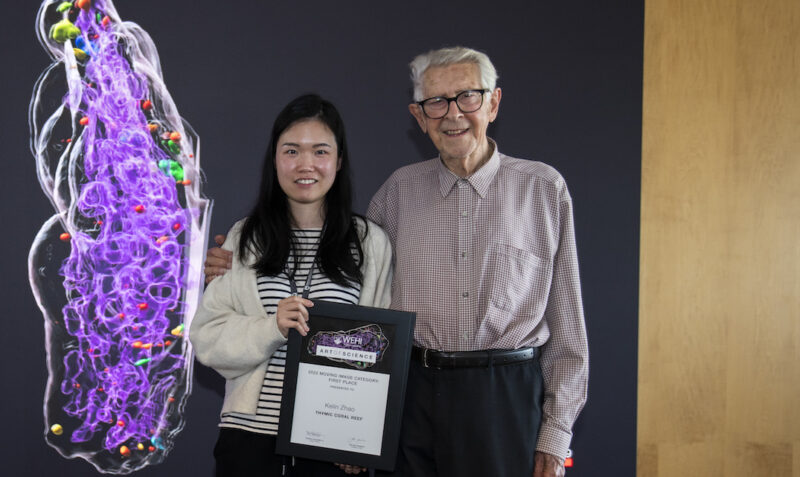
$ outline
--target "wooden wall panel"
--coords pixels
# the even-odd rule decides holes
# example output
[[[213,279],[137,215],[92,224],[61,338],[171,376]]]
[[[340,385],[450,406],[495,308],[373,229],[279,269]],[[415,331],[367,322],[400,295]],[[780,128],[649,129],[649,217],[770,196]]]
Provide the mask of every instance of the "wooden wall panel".
[[[638,476],[664,477],[681,475],[726,476],[800,476],[800,222],[800,0],[646,0],[644,74],[638,434]]]

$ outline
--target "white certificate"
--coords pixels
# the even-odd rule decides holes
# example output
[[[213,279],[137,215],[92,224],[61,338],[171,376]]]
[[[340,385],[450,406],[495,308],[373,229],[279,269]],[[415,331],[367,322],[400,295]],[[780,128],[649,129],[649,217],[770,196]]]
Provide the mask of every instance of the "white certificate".
[[[390,378],[389,374],[364,371],[299,362],[292,429],[289,442],[373,455],[381,454],[387,398]]]
[[[396,461],[415,317],[412,313],[316,300],[310,311],[309,332],[303,337],[295,329],[289,332],[279,428],[275,450],[278,454],[330,462],[339,462],[375,469],[393,471]]]

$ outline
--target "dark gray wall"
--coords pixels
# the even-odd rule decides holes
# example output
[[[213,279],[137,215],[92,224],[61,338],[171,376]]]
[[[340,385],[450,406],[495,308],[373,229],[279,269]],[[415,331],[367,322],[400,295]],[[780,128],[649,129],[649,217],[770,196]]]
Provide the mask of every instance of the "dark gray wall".
[[[416,53],[440,46],[462,44],[487,51],[498,69],[503,93],[499,119],[489,131],[505,154],[548,162],[564,174],[573,196],[591,357],[590,399],[575,428],[574,449],[576,466],[568,476],[635,475],[636,370],[643,0],[531,2],[466,0],[456,3],[413,0],[391,5],[378,1],[303,2],[172,0],[119,1],[116,7],[124,19],[136,22],[149,32],[158,46],[167,85],[180,111],[202,137],[201,162],[209,180],[204,192],[215,201],[212,230],[220,233],[244,213],[255,196],[258,172],[272,118],[291,97],[314,90],[336,102],[346,120],[357,187],[356,209],[363,213],[372,194],[393,169],[436,154],[407,112],[410,90],[406,64]],[[2,96],[3,177],[0,193],[7,259],[2,274],[3,331],[0,341],[4,386],[1,410],[4,424],[0,447],[4,475],[94,475],[93,467],[81,460],[65,460],[44,443],[42,405],[46,377],[43,322],[27,282],[27,251],[39,226],[53,211],[38,185],[28,143],[27,108],[34,81],[50,62],[34,35],[36,0],[4,7]],[[198,366],[193,394],[187,408],[187,425],[165,463],[139,471],[138,475],[212,475],[213,451],[223,381],[212,371]]]

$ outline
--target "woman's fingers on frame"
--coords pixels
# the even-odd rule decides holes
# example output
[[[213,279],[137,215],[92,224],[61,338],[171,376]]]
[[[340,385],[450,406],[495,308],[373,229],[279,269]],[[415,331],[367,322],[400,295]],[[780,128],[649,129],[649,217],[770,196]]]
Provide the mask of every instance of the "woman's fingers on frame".
[[[305,315],[301,314],[298,318],[297,321],[303,328],[305,332],[309,332],[309,328],[307,323],[308,319],[307,314]]]
[[[295,328],[303,336],[305,336],[309,330],[309,328],[306,322],[306,318],[302,314],[298,313],[291,313],[286,315],[285,316],[286,324],[287,328]]]

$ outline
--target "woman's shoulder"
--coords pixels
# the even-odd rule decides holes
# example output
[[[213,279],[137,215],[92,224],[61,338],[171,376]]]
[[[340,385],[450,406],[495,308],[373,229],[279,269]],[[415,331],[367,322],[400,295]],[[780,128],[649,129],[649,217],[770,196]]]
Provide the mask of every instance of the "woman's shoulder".
[[[354,215],[354,222],[358,231],[359,238],[364,248],[382,249],[386,248],[390,244],[388,235],[379,225],[364,217]]]
[[[238,248],[239,242],[244,224],[248,218],[242,218],[234,223],[229,230],[222,248],[229,250],[234,250]]]

